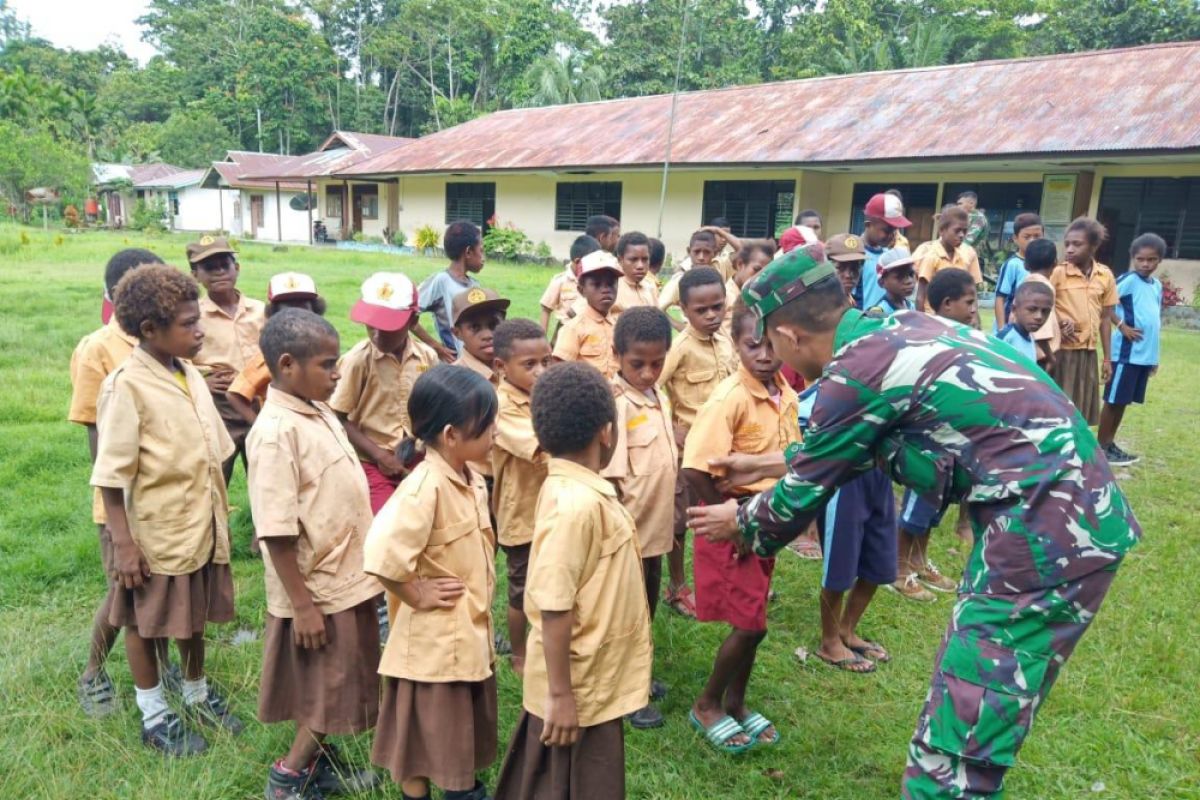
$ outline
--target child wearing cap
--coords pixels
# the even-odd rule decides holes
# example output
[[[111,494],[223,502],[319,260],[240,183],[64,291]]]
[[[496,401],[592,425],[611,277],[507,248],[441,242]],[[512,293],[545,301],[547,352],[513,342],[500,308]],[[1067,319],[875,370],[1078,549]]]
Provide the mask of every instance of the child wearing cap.
[[[68,420],[86,427],[90,457],[95,461],[97,441],[97,403],[104,379],[126,360],[138,343],[138,338],[124,332],[114,316],[110,300],[119,281],[128,272],[140,265],[164,263],[157,255],[147,250],[131,248],[119,251],[109,259],[104,273],[105,303],[101,315],[104,326],[81,339],[71,356],[70,371],[72,390]],[[88,658],[84,671],[78,680],[78,697],[85,713],[94,717],[106,716],[116,710],[115,687],[103,666],[121,629],[108,623],[107,597],[100,603],[93,620]],[[93,489],[92,517],[98,528],[102,570],[110,586],[113,580],[113,550],[102,498],[99,489]],[[172,665],[166,677],[170,677],[174,689],[178,689],[178,665]],[[166,665],[168,653],[165,640],[160,640],[160,660]]]
[[[555,275],[550,281],[540,300],[541,312],[541,327],[546,333],[551,334],[549,325],[551,316],[555,317],[557,324],[551,338],[552,342],[557,336],[559,329],[576,314],[575,305],[579,297],[578,286],[578,276],[581,260],[584,256],[602,249],[598,241],[591,236],[583,235],[576,238],[570,249],[570,260],[561,272]]]
[[[97,450],[91,481],[101,492],[112,540],[114,580],[108,596],[109,624],[125,629],[126,654],[137,690],[137,704],[142,716],[142,743],[172,757],[197,754],[208,746],[166,705],[157,639],[175,638],[183,668],[182,695],[188,719],[237,734],[244,727],[218,693],[206,683],[204,631],[207,623],[232,621],[234,614],[226,488],[220,469],[235,449],[199,371],[189,361],[200,351],[204,339],[197,282],[170,266],[151,264],[129,271],[115,287],[115,316],[124,332],[139,339],[138,347],[105,379],[97,405]]]
[[[404,274],[380,272],[372,275],[362,284],[361,297],[351,310],[350,319],[366,326],[368,337],[345,353],[339,365],[340,380],[328,403],[342,420],[348,437],[359,455],[370,489],[372,512],[377,513],[394,491],[405,471],[405,466],[395,451],[401,440],[411,430],[407,409],[408,397],[417,378],[438,362],[437,353],[410,336],[418,315],[418,294],[411,281]]]
[[[461,220],[450,223],[444,234],[443,249],[450,262],[446,269],[427,278],[419,287],[420,312],[433,312],[438,340],[434,340],[418,325],[417,337],[431,347],[442,360],[452,363],[461,352],[461,343],[453,334],[452,307],[454,298],[461,292],[477,286],[479,281],[472,275],[481,271],[485,261],[480,228],[471,222]]]
[[[204,377],[236,450],[222,469],[227,484],[232,476],[235,457],[240,453],[245,461],[244,445],[249,426],[245,418],[229,404],[226,394],[233,380],[259,354],[258,339],[266,320],[263,302],[245,296],[237,287],[240,270],[235,251],[226,238],[205,235],[196,242],[188,245],[186,251],[193,277],[205,288],[205,295],[200,301],[201,325],[205,334],[201,350],[192,361]]]
[[[462,352],[454,364],[470,369],[495,386],[498,380],[493,368],[494,358],[493,344],[495,331],[505,318],[510,301],[501,297],[494,290],[479,286],[457,294],[452,305],[453,334],[463,345]],[[491,494],[493,473],[490,457],[470,464],[471,468],[483,476]]]
[[[623,273],[622,278],[618,281],[617,294],[611,313],[615,316],[632,307],[643,306],[656,307],[658,302],[658,285],[652,277],[648,280],[650,257],[650,240],[642,233],[634,231],[622,235],[618,241],[616,251],[619,266]]]
[[[876,263],[877,282],[885,293],[884,297],[871,309],[888,316],[899,311],[914,310],[915,306],[910,297],[916,285],[916,275],[914,267],[914,258],[906,248],[893,248],[882,253]]]
[[[733,629],[718,650],[711,673],[688,714],[692,724],[712,746],[725,753],[739,753],[756,746],[777,744],[781,735],[768,718],[747,708],[746,691],[759,645],[766,636],[766,610],[774,561],[745,552],[732,542],[713,542],[695,536],[693,569],[696,586],[696,615],[698,620],[727,622]],[[740,363],[737,373],[721,381],[697,415],[684,448],[682,470],[698,500],[703,505],[719,504],[728,498],[749,496],[774,485],[770,480],[747,486],[716,487],[723,475],[714,473],[709,460],[735,453],[759,454],[782,450],[800,440],[797,395],[778,374],[782,362],[757,327],[754,313],[739,303],[734,313],[732,332]]]
[[[268,320],[276,313],[284,308],[301,308],[323,316],[326,310],[326,302],[318,293],[313,279],[306,274],[290,272],[276,274],[269,280],[265,316]],[[266,396],[271,375],[266,360],[261,352],[256,353],[230,385],[225,397],[231,406],[248,424],[253,425]]]
[[[580,294],[586,304],[583,310],[561,327],[552,355],[558,361],[581,361],[594,367],[610,380],[616,372],[616,359],[613,352],[612,341],[615,318],[611,311],[616,300],[618,282],[623,274],[615,257],[601,249],[582,258],[579,279]]]
[[[910,227],[912,223],[904,216],[904,207],[899,197],[885,192],[874,195],[869,199],[864,208],[866,220],[863,234],[865,258],[859,285],[853,296],[857,307],[861,309],[871,309],[879,303],[885,293],[878,283],[875,267],[877,259],[888,249],[894,245],[896,230]]]
[[[515,728],[497,783],[495,800],[564,800],[568,798],[625,798],[624,716],[644,707],[649,696],[653,650],[638,539],[632,517],[620,502],[615,488],[598,474],[613,456],[616,409],[610,384],[595,369],[580,363],[555,364],[538,379],[531,399],[533,423],[540,446],[551,455],[547,477],[538,498],[526,598],[531,627],[523,683],[523,710]]]
[[[288,752],[269,767],[266,794],[269,798],[308,798],[316,795],[308,787],[333,794],[370,788],[376,776],[346,764],[325,737],[360,733],[376,725],[380,684],[375,670],[379,659],[376,600],[384,588],[363,571],[363,546],[372,521],[368,484],[337,416],[325,403],[338,381],[339,338],[331,324],[309,310],[287,309],[269,317],[260,341],[272,378],[262,410],[247,439],[249,492],[256,530],[264,545],[263,562],[267,606],[258,718],[265,723],[292,721],[297,727]],[[297,279],[295,288],[313,289]]]
[[[926,312],[928,305],[926,296],[929,284],[939,271],[950,268],[962,269],[968,272],[979,286],[983,281],[979,260],[976,251],[964,241],[969,223],[968,213],[956,205],[946,205],[938,217],[938,239],[928,243],[922,248],[920,256],[916,261],[917,281],[916,308]]]
[[[508,592],[507,624],[511,649],[511,666],[520,675],[524,669],[527,619],[524,609],[525,589],[538,494],[546,477],[548,456],[540,447],[533,429],[530,398],[535,383],[552,362],[551,350],[542,329],[529,319],[507,320],[497,328],[494,340],[494,361],[500,380],[497,388],[498,402],[495,437],[491,457],[494,479],[493,506],[497,522],[498,542],[506,557]]]

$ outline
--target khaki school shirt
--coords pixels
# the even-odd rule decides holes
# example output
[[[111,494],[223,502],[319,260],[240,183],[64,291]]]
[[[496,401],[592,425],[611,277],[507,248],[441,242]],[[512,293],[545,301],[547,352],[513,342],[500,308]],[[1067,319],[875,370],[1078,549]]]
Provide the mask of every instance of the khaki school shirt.
[[[670,553],[674,545],[674,506],[663,498],[673,498],[677,474],[678,454],[673,433],[670,404],[663,391],[655,389],[652,397],[634,387],[618,375],[614,382],[617,415],[616,426],[617,436],[616,449],[607,467],[601,472],[602,476],[616,481],[622,502],[634,519],[643,559]]]
[[[420,375],[438,363],[438,357],[432,349],[410,336],[402,356],[398,358],[375,347],[369,339],[358,343],[342,357],[339,363],[340,379],[328,405],[359,428],[373,443],[386,450],[393,452],[411,425],[407,411],[407,403],[414,383]],[[360,451],[358,455],[362,461],[373,463],[370,456]]]
[[[563,361],[579,361],[590,364],[599,370],[609,380],[616,374],[617,362],[613,349],[613,334],[616,319],[612,313],[604,316],[588,305],[575,317],[570,320],[560,329],[553,352],[553,356]]]
[[[199,300],[201,326],[205,334],[201,352],[192,360],[203,374],[220,370],[242,371],[259,350],[259,338],[266,321],[264,303],[239,293],[238,306],[234,315],[230,315],[206,295]]]
[[[1099,262],[1094,262],[1090,277],[1074,264],[1065,262],[1056,267],[1051,277],[1051,283],[1055,293],[1055,310],[1060,319],[1064,317],[1073,321],[1075,325],[1074,340],[1062,340],[1062,350],[1097,350],[1099,345],[1101,315],[1102,309],[1115,307],[1118,302],[1118,296],[1115,280],[1110,269]]]
[[[639,284],[635,284],[624,276],[618,280],[616,300],[610,313],[615,316],[628,309],[639,306],[657,307],[659,290],[652,275],[648,274]]]
[[[537,498],[547,474],[548,455],[541,449],[533,429],[529,395],[502,379],[498,388],[498,407],[495,436],[491,455],[494,479],[493,498],[498,528],[499,544],[509,547],[530,543],[533,536]]]
[[[187,387],[185,391],[169,369],[139,347],[104,381],[98,404],[98,449],[90,483],[97,488],[123,489],[131,536],[143,553],[155,575],[188,575],[210,562],[225,564],[229,561],[228,505],[221,464],[234,453],[234,446],[222,422],[201,374],[192,365],[181,361]]]
[[[125,361],[138,344],[138,340],[121,330],[114,316],[105,326],[82,338],[73,352],[70,363],[72,393],[67,420],[86,426],[96,424],[98,399],[103,382],[107,376]],[[93,492],[92,516],[95,523],[102,526],[107,520],[100,491],[96,488]]]
[[[732,320],[735,306],[740,295],[741,289],[737,284],[734,278],[730,277],[725,283],[726,302],[724,312],[724,317],[722,323],[721,331],[732,339]]]
[[[466,367],[484,378],[495,387],[499,379],[492,367],[469,353],[464,346],[460,355],[454,364],[460,366]],[[469,466],[478,473],[486,477],[492,477],[492,467],[490,458],[484,460],[468,462]]]
[[[648,703],[653,649],[639,546],[632,517],[620,503],[613,485],[591,470],[563,459],[551,459],[548,476],[538,499],[537,518],[526,585],[525,610],[530,622],[523,686],[524,709],[543,720],[549,686],[544,648],[542,614],[546,611],[573,612],[569,658],[572,688],[580,727],[591,727],[636,711]]]
[[[1051,353],[1056,352],[1063,347],[1057,312],[1053,307],[1046,321],[1032,336],[1034,342],[1048,341]],[[1029,273],[1024,282],[1036,282],[1041,283],[1053,289],[1053,285],[1050,279],[1039,273]]]
[[[383,592],[382,586],[363,571],[363,548],[372,517],[367,479],[336,414],[323,403],[310,403],[270,386],[267,398],[247,440],[249,498],[258,539],[286,538],[295,540],[297,565],[315,605],[324,614],[333,614],[353,607]],[[262,552],[268,613],[278,618],[293,618],[295,610],[266,548]]]
[[[708,460],[736,453],[755,455],[784,450],[788,445],[801,440],[798,419],[798,397],[778,372],[773,379],[780,392],[778,405],[771,399],[765,386],[743,366],[739,366],[738,372],[723,381],[697,416],[685,446],[682,467],[712,474]],[[752,494],[771,488],[777,479],[763,479],[751,485],[736,487],[735,494]]]
[[[719,331],[710,336],[703,335],[689,324],[674,340],[668,354],[659,383],[668,397],[676,423],[690,428],[697,414],[718,384],[733,373],[734,351],[732,342],[728,336]]]
[[[264,400],[271,377],[270,371],[261,352],[253,355],[244,368],[231,383],[227,393],[236,394],[249,402],[257,400]]]
[[[563,272],[556,274],[550,281],[540,300],[540,306],[550,310],[558,320],[560,324],[564,324],[572,317],[569,313],[579,296],[577,279],[572,270],[572,266],[568,264]]]
[[[930,282],[939,271],[949,268],[963,269],[970,273],[975,283],[979,284],[983,282],[982,274],[978,256],[974,248],[964,243],[955,249],[952,257],[948,254],[944,245],[939,238],[922,245],[915,256],[917,277]]]
[[[679,284],[682,278],[690,268],[690,265],[685,267],[682,263],[671,275],[659,293],[658,307],[665,312],[672,306],[680,305]]]
[[[430,448],[422,462],[402,482],[372,523],[365,545],[365,570],[370,574],[399,583],[443,577],[459,578],[467,588],[450,609],[418,610],[402,602],[395,604],[391,630],[379,667],[380,675],[424,682],[482,681],[491,676],[494,657],[491,612],[495,581],[493,535],[488,511],[487,492],[482,477],[472,472],[470,481],[446,462],[436,451]]]

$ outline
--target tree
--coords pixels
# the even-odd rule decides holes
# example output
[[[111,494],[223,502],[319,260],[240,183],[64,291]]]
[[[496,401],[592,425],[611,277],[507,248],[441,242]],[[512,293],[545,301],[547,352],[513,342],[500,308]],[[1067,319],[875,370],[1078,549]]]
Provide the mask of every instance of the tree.
[[[223,159],[228,149],[237,149],[237,142],[227,128],[211,113],[199,109],[175,111],[161,126],[158,132],[158,151],[163,161],[183,167],[197,168],[209,166],[212,161]]]
[[[1200,5],[1194,0],[1081,0],[1069,3],[1058,0],[1043,0],[1038,7],[1043,19],[1033,27],[1034,49],[1041,53],[1071,52],[1142,45],[1152,43],[1193,40],[1200,39]]]
[[[550,53],[532,64],[527,72],[527,82],[534,88],[532,95],[525,104],[531,106],[557,105],[601,100],[606,84],[606,76],[603,68],[595,64],[586,63],[577,52],[560,55]]]
[[[1,120],[0,125],[0,195],[8,202],[20,209],[24,218],[28,219],[28,207],[25,201],[25,192],[36,187],[47,187],[58,191],[64,202],[80,205],[88,190],[91,174],[88,160],[81,150],[59,140],[46,129],[24,127],[8,120]]]

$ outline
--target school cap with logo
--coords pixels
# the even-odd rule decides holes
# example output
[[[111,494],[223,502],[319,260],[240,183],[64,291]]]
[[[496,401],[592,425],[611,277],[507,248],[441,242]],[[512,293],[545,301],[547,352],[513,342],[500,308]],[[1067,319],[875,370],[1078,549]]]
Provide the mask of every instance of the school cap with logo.
[[[878,257],[876,265],[877,274],[880,275],[889,270],[913,265],[915,260],[911,253],[906,248],[898,247],[887,250]]]
[[[224,253],[237,254],[226,237],[220,236],[204,235],[196,242],[188,244],[186,248],[186,253],[189,263],[194,265],[210,257]]]
[[[417,288],[405,275],[398,273],[379,272],[372,275],[363,282],[360,298],[351,309],[350,318],[354,321],[384,331],[395,331],[403,329],[412,317],[419,312]]]
[[[836,276],[834,264],[827,260],[824,248],[819,242],[792,251],[782,258],[770,264],[746,284],[742,291],[743,302],[756,315],[756,335],[760,337],[764,334],[764,321],[767,316],[798,297],[819,281]]]
[[[830,238],[825,244],[826,255],[829,260],[842,263],[856,261],[865,261],[866,257],[862,238],[852,234],[839,234]]]
[[[864,213],[867,218],[881,220],[895,228],[909,228],[912,224],[904,215],[904,207],[900,199],[893,195],[882,193],[873,195],[864,206]]]
[[[286,272],[277,274],[271,277],[268,285],[267,296],[269,302],[305,298],[313,299],[319,297],[314,280],[306,274],[295,272]]]
[[[578,277],[581,279],[587,275],[606,271],[611,272],[619,276],[624,274],[615,256],[605,250],[599,250],[584,256],[580,261],[580,268]]]
[[[511,304],[510,300],[503,298],[495,291],[491,289],[477,286],[457,294],[454,298],[452,304],[452,325],[457,325],[461,317],[468,314],[490,311],[505,312]]]

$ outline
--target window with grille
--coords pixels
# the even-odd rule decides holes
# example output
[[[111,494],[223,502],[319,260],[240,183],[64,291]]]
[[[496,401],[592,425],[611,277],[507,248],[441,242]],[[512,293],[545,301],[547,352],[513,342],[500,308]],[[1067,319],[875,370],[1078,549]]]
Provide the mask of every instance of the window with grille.
[[[584,232],[589,216],[606,215],[620,220],[622,192],[622,182],[561,182],[556,185],[555,230]]]
[[[445,224],[460,220],[468,220],[483,228],[487,227],[488,220],[495,214],[495,183],[446,183]]]
[[[795,182],[791,180],[770,180],[766,181],[705,181],[701,224],[707,224],[717,217],[726,217],[733,233],[737,237],[772,238],[792,225],[795,190]]]
[[[1129,267],[1129,248],[1134,238],[1146,232],[1156,233],[1167,242],[1167,258],[1200,259],[1200,178],[1106,178],[1103,183],[1097,217],[1108,228],[1109,240],[1099,254],[1099,260],[1110,264],[1120,273]]]

